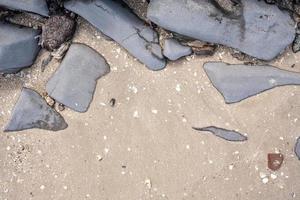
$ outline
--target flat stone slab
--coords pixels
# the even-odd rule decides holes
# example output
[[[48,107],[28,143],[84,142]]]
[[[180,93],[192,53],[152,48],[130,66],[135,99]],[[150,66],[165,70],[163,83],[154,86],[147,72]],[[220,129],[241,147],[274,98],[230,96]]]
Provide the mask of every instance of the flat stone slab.
[[[237,15],[229,14],[218,8],[209,0],[187,0],[183,1],[165,0],[151,0],[148,9],[147,15],[150,20],[162,27],[171,31],[200,40],[207,42],[225,45],[239,50],[251,56],[264,60],[271,60],[281,53],[287,46],[293,42],[295,35],[295,23],[287,12],[279,10],[277,6],[267,4],[263,1],[249,0],[241,0],[242,6],[242,14]]]
[[[27,88],[23,88],[20,96],[17,103],[14,108],[12,117],[9,123],[5,129],[5,132],[20,131],[35,128],[48,130],[55,131],[63,130],[68,126],[63,117],[47,104],[45,100],[35,91]]]
[[[164,43],[163,54],[170,60],[174,61],[182,57],[187,56],[191,54],[192,54],[192,48],[187,46],[185,46],[179,43],[177,40],[173,39],[166,39]]]
[[[233,130],[229,130],[221,128],[220,128],[213,126],[209,126],[211,127],[197,128],[193,127],[194,130],[205,132],[210,132],[214,135],[223,139],[234,142],[246,141],[247,139],[248,138],[240,133]]]
[[[145,64],[150,70],[160,70],[164,68],[167,62],[161,57],[161,48],[158,43],[158,36],[156,32],[149,27],[140,19],[136,15],[132,13],[130,9],[125,6],[123,6],[120,0],[113,1],[109,0],[96,0],[92,1],[78,0],[73,0],[65,2],[65,8],[74,12],[83,17],[103,33],[117,42],[141,62]],[[160,51],[157,51],[158,47]]]
[[[204,64],[204,69],[215,88],[222,94],[224,98],[226,103],[234,103],[239,102],[249,97],[253,96],[262,92],[276,87],[288,85],[300,85],[300,73],[286,71],[270,66],[258,66],[236,65],[232,65],[224,63],[218,62],[213,62]]]
[[[58,69],[48,82],[46,86],[46,89],[49,95],[57,101],[70,108],[76,111],[81,112],[86,112],[92,100],[98,79],[106,74],[110,72],[110,68],[105,59],[97,52],[91,48],[86,45],[82,44],[72,44]]]
[[[0,6],[15,10],[19,10],[26,11],[39,14],[44,16],[48,16],[48,9],[47,4],[45,0],[0,0]]]
[[[22,68],[30,66],[33,64],[40,49],[38,45],[38,39],[35,38],[40,32],[32,29],[4,23],[0,21],[0,72],[5,73],[16,72]]]
[[[296,142],[294,150],[296,155],[300,161],[300,136],[297,140],[297,142]]]

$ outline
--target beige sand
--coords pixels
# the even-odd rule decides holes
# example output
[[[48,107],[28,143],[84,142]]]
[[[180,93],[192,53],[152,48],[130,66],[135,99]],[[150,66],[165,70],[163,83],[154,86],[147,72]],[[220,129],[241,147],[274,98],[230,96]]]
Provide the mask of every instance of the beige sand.
[[[300,199],[300,162],[294,154],[293,149],[296,137],[300,136],[300,87],[288,86],[274,89],[233,105],[226,105],[222,97],[212,85],[202,68],[203,63],[209,61],[223,61],[233,63],[240,63],[229,54],[227,49],[220,48],[214,57],[192,57],[168,64],[165,70],[158,72],[149,71],[119,46],[113,42],[105,40],[100,33],[81,19],[74,41],[88,44],[104,55],[111,66],[111,73],[99,80],[93,101],[88,112],[82,114],[66,109],[62,113],[69,125],[68,129],[57,133],[40,130],[32,130],[14,133],[0,133],[0,200],[25,200],[29,199],[46,200],[86,199],[105,200],[189,199],[240,200],[279,200]],[[24,77],[0,78],[0,128],[2,132],[10,117],[12,109],[23,86],[35,89],[41,93],[45,90],[45,83],[59,65],[58,61],[52,61],[43,73],[40,68],[41,60],[47,56],[47,52],[42,51],[36,63],[32,68],[24,70]],[[233,143],[219,139],[209,134],[193,131],[190,126],[207,126],[214,125],[230,129],[235,129],[248,134],[249,140],[244,143]],[[271,64],[288,70],[300,72],[299,54],[286,53]],[[272,172],[267,169],[267,154],[271,152],[282,152],[285,157],[284,164],[278,172]],[[108,105],[111,98],[117,99],[114,109]],[[295,68],[290,67],[295,63]]]

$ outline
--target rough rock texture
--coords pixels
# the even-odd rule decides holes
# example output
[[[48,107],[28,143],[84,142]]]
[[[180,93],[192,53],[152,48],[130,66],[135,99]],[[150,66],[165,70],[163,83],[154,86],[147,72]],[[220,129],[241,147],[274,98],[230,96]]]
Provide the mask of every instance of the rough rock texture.
[[[192,48],[187,46],[185,46],[179,43],[177,40],[173,39],[166,39],[164,43],[163,53],[168,59],[173,60],[173,61],[185,56],[192,54]]]
[[[48,16],[48,9],[47,4],[45,0],[0,0],[0,6],[2,6],[10,9],[26,11],[39,14],[44,16]]]
[[[193,128],[194,130],[201,131],[206,131],[210,132],[216,136],[229,141],[235,141],[233,142],[243,141],[247,140],[247,137],[237,132],[232,130],[228,130],[221,128],[220,128],[213,126],[209,126],[211,127],[197,128]]]
[[[54,15],[47,19],[45,23],[42,28],[42,46],[48,50],[52,51],[53,50],[58,48],[61,44],[65,42],[72,37],[75,30],[75,21],[69,17],[68,16],[60,15]]]
[[[134,56],[152,70],[160,70],[164,68],[166,64],[165,60],[160,58],[161,51],[157,53],[157,49],[161,49],[158,43],[158,36],[156,32],[144,24],[144,22],[131,12],[129,8],[121,5],[120,1],[102,0],[89,1],[87,2],[83,0],[72,0],[65,3],[66,8],[80,15],[87,20],[106,35],[113,39],[126,49]]]
[[[300,85],[300,73],[291,72],[283,70],[270,66],[258,66],[236,65],[230,65],[225,63],[217,62],[213,62],[204,64],[204,69],[212,83],[223,96],[226,103],[234,103],[255,95],[262,92],[279,86],[290,85]]]
[[[148,20],[146,15],[147,11],[148,3],[146,0],[123,0],[123,2],[124,2],[132,9],[135,14],[136,14],[142,19],[146,21]]]
[[[40,48],[39,48],[37,39],[35,37],[40,33],[33,29],[22,27],[17,26],[0,22],[0,73],[10,73],[15,72],[19,70],[24,67],[27,67],[33,64],[38,53]]]
[[[262,1],[246,0],[242,0],[242,14],[238,16],[233,15],[220,9],[208,0],[199,1],[193,0],[180,1],[166,0],[152,0],[149,5],[147,15],[150,20],[164,28],[177,33],[207,42],[225,45],[239,50],[254,57],[265,60],[270,60],[274,58],[284,50],[287,46],[293,42],[295,34],[294,22],[287,12],[282,11],[276,6],[269,5]]]
[[[93,95],[96,85],[98,79],[106,74],[110,71],[110,68],[103,57],[97,52],[91,48],[83,44],[72,44],[63,61],[58,69],[46,85],[46,89],[49,95],[57,101],[70,108],[76,111],[81,112],[86,112],[93,97]]]
[[[296,155],[297,155],[297,156],[300,161],[300,136],[297,140],[297,142],[296,142],[294,150]]]
[[[27,88],[23,88],[22,92],[16,105],[14,109],[12,117],[9,123],[5,129],[5,132],[20,131],[28,129],[36,128],[54,131],[64,130],[68,126],[62,116],[54,110],[54,109],[47,105],[46,101],[36,92],[32,90]]]

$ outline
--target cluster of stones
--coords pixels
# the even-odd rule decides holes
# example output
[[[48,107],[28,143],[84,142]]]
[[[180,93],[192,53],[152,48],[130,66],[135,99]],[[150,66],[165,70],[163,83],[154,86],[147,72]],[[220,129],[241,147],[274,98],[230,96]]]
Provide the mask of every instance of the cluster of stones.
[[[91,1],[79,0],[71,0],[61,3],[61,7],[84,18],[104,34],[119,44],[148,68],[154,71],[165,69],[168,60],[174,61],[192,54],[211,54],[214,50],[216,45],[224,45],[261,60],[269,61],[275,58],[285,50],[294,41],[300,47],[297,37],[300,32],[295,27],[296,23],[288,12],[278,8],[282,7],[294,11],[297,7],[285,6],[288,4],[270,5],[279,2],[271,1],[241,0],[237,1],[227,0],[203,0],[199,1],[191,0],[180,1],[168,0],[151,0],[150,3],[144,1],[142,8],[147,10],[147,14],[132,10],[123,3],[131,4],[131,0],[95,0]],[[46,0],[0,0],[0,7],[7,9],[28,12],[38,14],[46,18],[41,31],[30,28],[22,27],[0,20],[0,73],[13,73],[33,64],[41,47],[51,51],[61,48],[61,44],[72,37],[76,25],[73,14],[49,16],[49,10]],[[56,101],[78,112],[86,112],[92,100],[97,81],[101,77],[109,73],[110,68],[103,56],[85,44],[71,44],[60,66],[47,83],[46,88],[48,95]],[[260,66],[232,65],[224,63],[205,63],[204,69],[215,88],[223,95],[226,103],[235,103],[272,88],[284,85],[300,85],[300,74],[286,71],[270,66]],[[15,108],[10,122],[5,131],[17,131],[32,128],[38,128],[55,131],[64,129],[68,126],[63,117],[50,106],[45,101],[37,92],[24,87]],[[208,131],[219,137],[231,141],[246,141],[247,137],[237,132],[212,126],[203,128],[193,128],[199,131]],[[300,160],[300,145],[299,139],[294,149]],[[42,35],[39,43],[36,37]],[[297,46],[293,49],[297,51]]]

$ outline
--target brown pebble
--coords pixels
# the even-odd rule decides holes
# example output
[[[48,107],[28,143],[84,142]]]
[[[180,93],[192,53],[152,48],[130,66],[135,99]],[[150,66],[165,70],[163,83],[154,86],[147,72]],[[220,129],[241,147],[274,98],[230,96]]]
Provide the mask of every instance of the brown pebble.
[[[65,110],[65,106],[63,104],[59,103],[57,108],[59,108],[57,109],[61,112]]]
[[[50,97],[51,96],[47,96],[46,95],[45,100],[50,107],[53,107],[55,103],[55,100]]]
[[[284,156],[280,153],[269,153],[268,156],[268,168],[274,171],[278,170],[278,168],[279,170],[283,162],[284,158]]]

